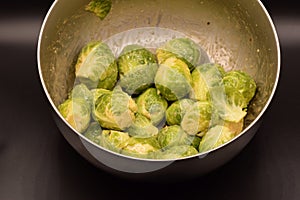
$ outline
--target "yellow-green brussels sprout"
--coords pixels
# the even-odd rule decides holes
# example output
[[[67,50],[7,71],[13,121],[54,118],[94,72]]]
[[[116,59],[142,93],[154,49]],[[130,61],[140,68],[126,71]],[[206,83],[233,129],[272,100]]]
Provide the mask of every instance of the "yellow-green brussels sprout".
[[[199,152],[203,152],[216,148],[221,145],[229,141],[233,138],[235,137],[235,132],[231,130],[227,127],[219,125],[218,125],[209,129],[208,131],[203,137],[200,143],[199,148]]]
[[[95,104],[98,98],[99,99],[102,95],[106,94],[110,94],[111,92],[110,90],[104,89],[100,89],[99,88],[95,89],[91,90],[91,91],[93,98],[93,103]]]
[[[210,89],[210,94],[212,97],[212,103],[220,118],[225,121],[234,122],[236,123],[240,121],[245,117],[247,113],[245,109],[244,108],[245,104],[243,100],[242,95],[238,92],[237,91],[233,92],[229,95],[226,94],[224,87],[224,85],[219,85],[221,86],[217,86]]]
[[[169,126],[170,125],[180,125],[181,122],[183,117],[188,109],[194,102],[193,100],[189,99],[182,99],[173,103],[167,108],[166,113],[166,120]]]
[[[85,133],[84,132],[84,136],[90,140],[91,141],[99,145],[102,145],[102,129],[98,122],[92,122],[89,126]]]
[[[196,150],[193,146],[187,145],[179,145],[177,146],[173,146],[157,154],[156,158],[161,159],[173,159],[182,158],[198,154],[197,148]]]
[[[154,158],[156,152],[160,150],[160,147],[158,142],[155,137],[144,138],[140,138],[132,137],[126,142],[126,146],[123,149],[121,153],[125,155],[134,156],[132,157],[149,158]]]
[[[80,82],[85,84],[88,88],[92,89],[97,88],[109,89],[109,90],[113,88],[117,80],[118,74],[117,64],[113,54],[109,47],[105,43],[99,42],[90,42],[82,49],[77,61],[75,68],[76,77]]]
[[[150,120],[151,120],[152,124],[156,126],[157,125],[161,123],[165,116],[165,112],[167,108],[168,104],[166,100],[158,94],[158,93],[157,89],[153,88],[149,88],[138,97],[137,100],[138,112],[143,115]]]
[[[231,131],[229,132],[233,132],[234,135],[237,135],[242,132],[244,124],[244,119],[243,119],[238,122],[234,122],[224,121],[224,123],[222,125],[226,127]]]
[[[76,130],[81,133],[82,133],[88,128],[91,118],[91,111],[90,106],[85,99],[81,98],[70,98],[66,100],[66,101],[59,105],[58,109],[62,115],[71,126]]]
[[[102,133],[102,146],[110,150],[115,152],[120,153],[123,147],[124,148],[127,144],[127,143],[130,138],[131,137],[127,134],[129,133],[119,131],[111,130],[103,130]]]
[[[191,71],[196,65],[204,63],[209,61],[207,54],[200,48],[200,46],[195,43],[195,42],[188,38],[177,38],[167,42],[165,45],[157,49],[157,52],[156,52],[159,64],[163,63],[166,60],[171,57],[176,57],[184,61],[188,66]]]
[[[236,71],[231,71],[226,73],[223,79],[223,82],[225,89],[227,97],[232,100],[235,104],[239,104],[240,105],[244,108],[249,104],[250,100],[254,97],[256,90],[256,84],[252,77],[247,74],[244,72],[234,70]]]
[[[152,124],[150,119],[139,113],[137,113],[135,119],[135,120],[131,126],[127,129],[127,131],[130,136],[134,136],[140,138],[147,138],[152,136],[156,136],[158,133],[158,128]]]
[[[111,8],[112,4],[111,0],[92,0],[85,8],[86,11],[89,11],[94,13],[95,14],[102,20],[106,17],[109,12]]]
[[[101,127],[109,129],[118,130],[124,130],[132,125],[132,124],[135,119],[135,114],[137,111],[137,106],[133,99],[124,92],[122,90],[120,86],[116,86],[113,91],[103,94],[96,100],[95,105],[95,109],[93,114],[96,120],[100,123]]]
[[[191,83],[192,81],[190,72],[188,66],[181,60],[175,57],[171,57],[167,59],[159,66],[157,73],[155,77],[155,83],[156,87],[161,93],[168,101],[175,101],[180,99],[186,96],[190,92],[191,88]]]
[[[132,94],[137,94],[150,87],[154,82],[154,78],[157,71],[158,67],[155,56],[148,50],[138,45],[127,45],[123,50],[120,55],[118,59],[118,64],[120,76],[120,85],[127,93]]]
[[[96,88],[98,89],[92,89],[91,91],[93,99],[92,106],[92,116],[95,121],[97,121],[97,118],[95,116],[96,103],[97,101],[102,95],[107,94],[111,94],[111,91],[110,90],[102,89]]]
[[[185,133],[180,126],[176,125],[171,125],[173,126],[166,126],[160,130],[158,134],[157,139],[161,147],[164,149],[170,148],[171,146],[184,145],[191,145],[193,142],[194,137],[191,136]]]
[[[211,63],[207,64],[201,65],[195,68],[192,73],[192,89],[190,95],[191,98],[200,101],[207,101],[211,100],[210,91],[211,87],[213,87],[222,83],[222,79],[225,73],[225,71],[223,67],[217,64],[214,64]]]
[[[182,129],[187,133],[191,135],[195,135],[200,132],[205,131],[207,130],[212,122],[212,106],[210,102],[204,101],[203,102],[197,101],[191,106],[189,108],[186,112],[186,113],[183,117],[181,124]]]

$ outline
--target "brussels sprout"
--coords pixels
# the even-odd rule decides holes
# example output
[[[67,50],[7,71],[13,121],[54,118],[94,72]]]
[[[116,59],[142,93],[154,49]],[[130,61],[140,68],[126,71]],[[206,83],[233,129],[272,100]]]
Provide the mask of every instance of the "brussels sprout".
[[[224,72],[220,66],[215,64],[206,64],[198,67],[194,70],[192,74],[193,80],[193,88],[191,97],[200,100],[209,100],[211,103],[213,108],[223,120],[228,121],[234,122],[238,122],[245,117],[246,113],[247,114],[243,108],[244,104],[241,100],[241,95],[233,90],[226,89],[226,85],[224,82],[227,72],[224,76]],[[214,115],[212,121],[216,121],[218,117]]]
[[[212,122],[210,121],[214,118],[212,118],[212,108],[211,103],[206,101],[202,102],[198,101],[191,106],[189,108],[186,112],[186,113],[183,117],[181,124],[182,129],[187,133],[191,135],[194,135],[200,132],[205,131],[207,130]]]
[[[203,152],[216,148],[221,145],[231,140],[235,136],[235,132],[230,130],[228,127],[218,125],[209,129],[208,131],[203,137],[200,143],[199,148],[199,152]]]
[[[223,126],[227,127],[230,131],[231,132],[235,135],[237,135],[242,132],[244,124],[244,119],[243,119],[238,122],[233,122],[225,121],[223,124]]]
[[[201,49],[195,42],[190,39],[186,38],[177,38],[167,42],[165,45],[157,49],[157,56],[159,64],[163,63],[166,60],[171,57],[176,57],[184,61],[188,66],[191,71],[196,65],[201,64],[208,61],[208,57],[206,53],[203,51]]]
[[[112,130],[103,130],[102,133],[102,145],[103,147],[115,152],[120,153],[123,147],[124,148],[127,144],[127,143],[130,138],[130,137],[127,132],[123,132]]]
[[[166,111],[166,120],[169,125],[180,125],[181,122],[183,117],[188,109],[194,102],[193,100],[189,99],[182,99],[180,100],[175,102],[170,105]]]
[[[85,133],[84,134],[86,138],[87,138],[91,141],[99,145],[102,145],[102,129],[98,122],[92,122],[89,126]]]
[[[98,89],[92,89],[91,91],[93,99],[92,104],[92,116],[95,121],[97,121],[97,119],[95,115],[96,103],[97,101],[102,95],[107,94],[111,94],[111,91],[110,90],[102,89],[96,88]]]
[[[98,99],[103,95],[106,94],[110,94],[111,92],[110,90],[102,89],[95,89],[91,90],[91,91],[93,98],[93,103],[95,104]]]
[[[94,116],[96,120],[100,123],[101,127],[109,129],[118,130],[124,130],[132,125],[132,124],[135,119],[135,114],[137,111],[137,106],[133,99],[124,92],[122,90],[120,86],[116,86],[112,92],[106,93],[102,95],[96,100],[95,105]]]
[[[123,149],[121,153],[125,155],[134,156],[132,157],[149,158],[154,158],[156,152],[160,150],[160,147],[158,142],[155,137],[144,138],[140,138],[132,137],[126,142],[126,146]]]
[[[76,130],[81,133],[83,133],[88,127],[91,119],[90,114],[91,116],[91,111],[90,106],[85,99],[81,98],[74,98],[70,99],[70,98],[58,106],[59,111],[69,124]]]
[[[162,129],[160,130],[158,134],[157,139],[161,147],[164,149],[170,148],[171,146],[184,145],[189,145],[193,143],[194,137],[191,136],[185,133],[180,126],[176,125],[172,125],[174,126],[166,126]]]
[[[76,72],[76,77],[80,82],[85,84],[88,88],[92,89],[97,88],[109,89],[109,90],[113,88],[117,80],[118,74],[117,64],[113,54],[109,47],[105,43],[99,42],[91,42],[82,49],[77,61],[75,68]]]
[[[79,84],[75,86],[74,87],[69,95],[70,100],[72,98],[81,98],[87,101],[87,103],[91,106],[93,103],[93,95],[91,91],[86,87],[87,86],[83,84]]]
[[[111,0],[92,0],[85,8],[86,11],[89,11],[94,13],[95,14],[102,20],[106,17],[109,12],[111,8],[112,4]]]
[[[167,108],[168,104],[166,100],[158,94],[158,91],[154,88],[149,88],[138,97],[137,100],[138,112],[143,115],[147,118],[151,120],[152,124],[156,126],[157,125],[162,122],[165,116],[165,112]]]
[[[238,71],[231,71],[226,73],[223,79],[223,82],[225,89],[227,97],[233,100],[235,104],[239,104],[240,105],[244,108],[249,104],[250,100],[254,97],[256,90],[256,84],[252,77],[245,73],[246,72]]]
[[[158,128],[154,126],[151,122],[151,120],[141,114],[137,113],[135,119],[134,123],[127,129],[128,134],[131,136],[133,136],[141,138],[147,138],[152,136],[156,136],[158,133]]]
[[[240,121],[245,117],[247,113],[245,109],[243,108],[244,106],[244,101],[238,101],[240,100],[242,96],[237,92],[233,92],[229,95],[226,95],[225,91],[224,90],[224,86],[219,86],[210,89],[210,93],[213,98],[211,98],[213,101],[213,105],[215,108],[217,112],[219,117],[225,121],[234,122],[236,123]]]
[[[192,76],[192,89],[190,95],[191,98],[200,101],[209,101],[211,97],[210,96],[210,89],[213,87],[222,83],[222,79],[225,73],[225,71],[223,67],[217,64],[214,64],[210,63],[208,64],[200,65],[194,69],[191,76]]]
[[[193,146],[187,145],[180,145],[178,146],[173,146],[166,150],[159,153],[158,154],[156,157],[159,159],[173,159],[182,158],[198,154],[197,148],[196,150]]]
[[[125,91],[130,94],[137,94],[150,87],[154,82],[154,78],[158,68],[155,57],[150,51],[138,45],[127,45],[123,50],[118,60],[118,64],[120,75],[120,84]]]
[[[187,65],[181,60],[176,58],[177,57],[171,57],[167,59],[159,66],[157,73],[155,77],[155,83],[156,87],[161,93],[168,101],[175,101],[180,99],[184,97],[190,92],[191,88],[191,83],[192,81],[190,72]]]

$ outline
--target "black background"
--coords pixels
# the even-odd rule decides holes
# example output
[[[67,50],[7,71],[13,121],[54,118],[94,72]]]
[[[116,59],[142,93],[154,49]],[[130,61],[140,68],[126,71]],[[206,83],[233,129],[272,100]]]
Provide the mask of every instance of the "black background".
[[[256,135],[246,148],[236,157],[223,167],[203,177],[183,183],[170,183],[166,184],[135,182],[124,180],[106,173],[94,167],[76,153],[59,132],[51,116],[48,102],[42,89],[38,75],[36,60],[36,53],[37,39],[42,21],[52,3],[51,0],[37,1],[16,1],[0,3],[0,114],[0,200],[28,200],[61,199],[65,200],[90,199],[184,199],[224,199],[263,200],[267,199],[276,200],[300,200],[300,133],[299,129],[300,97],[299,83],[300,21],[299,8],[293,0],[277,1],[263,1],[275,24],[280,38],[282,55],[282,64],[280,82],[274,98],[265,115],[263,123]]]

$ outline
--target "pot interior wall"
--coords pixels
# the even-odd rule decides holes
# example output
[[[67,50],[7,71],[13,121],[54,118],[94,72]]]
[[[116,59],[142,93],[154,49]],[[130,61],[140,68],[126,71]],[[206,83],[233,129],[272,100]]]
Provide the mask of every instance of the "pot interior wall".
[[[84,11],[84,7],[89,1],[83,0],[79,1],[65,0],[56,3],[51,12],[45,25],[41,40],[40,59],[42,74],[47,90],[53,102],[57,106],[66,98],[74,83],[74,66],[78,55],[81,49],[86,43],[96,40],[105,40],[118,33],[138,28],[149,27],[156,27],[179,32],[193,39],[207,52],[211,60],[224,66],[226,70],[241,69],[253,76],[258,86],[258,91],[250,106],[246,121],[246,125],[250,124],[258,115],[265,106],[273,90],[277,75],[278,67],[278,55],[275,36],[268,18],[257,1],[249,0],[236,1],[232,0],[223,1],[209,0],[190,0],[186,1],[178,0],[155,0],[151,1],[129,0],[113,0],[111,11],[105,19],[101,20],[92,13]]]

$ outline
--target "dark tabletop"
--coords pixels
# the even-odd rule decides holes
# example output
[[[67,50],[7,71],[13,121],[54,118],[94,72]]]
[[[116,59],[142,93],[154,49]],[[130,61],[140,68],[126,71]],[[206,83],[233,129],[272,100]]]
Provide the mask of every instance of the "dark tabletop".
[[[1,70],[0,77],[0,122],[1,126],[0,139],[0,200],[29,200],[60,199],[64,200],[117,199],[175,199],[211,199],[250,200],[296,200],[300,199],[300,103],[299,75],[300,71],[299,59],[300,45],[300,17],[297,13],[297,6],[290,3],[291,1],[263,1],[274,21],[280,37],[282,56],[282,66],[279,87],[271,104],[265,115],[263,123],[256,135],[246,148],[236,157],[221,168],[203,177],[184,183],[170,183],[166,184],[134,182],[115,177],[96,168],[79,156],[61,135],[52,118],[49,105],[42,88],[38,75],[36,57],[37,38],[42,21],[52,2],[51,0],[46,0],[37,2],[17,1],[1,3],[0,10],[0,64]]]

